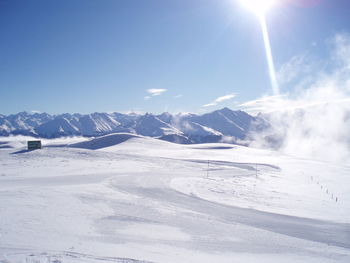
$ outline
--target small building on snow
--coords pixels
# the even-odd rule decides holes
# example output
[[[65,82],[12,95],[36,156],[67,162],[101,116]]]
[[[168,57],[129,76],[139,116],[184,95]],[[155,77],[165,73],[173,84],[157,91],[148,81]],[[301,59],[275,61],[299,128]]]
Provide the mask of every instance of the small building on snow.
[[[29,141],[27,142],[28,150],[42,149],[42,145],[41,140],[37,140],[35,141]]]

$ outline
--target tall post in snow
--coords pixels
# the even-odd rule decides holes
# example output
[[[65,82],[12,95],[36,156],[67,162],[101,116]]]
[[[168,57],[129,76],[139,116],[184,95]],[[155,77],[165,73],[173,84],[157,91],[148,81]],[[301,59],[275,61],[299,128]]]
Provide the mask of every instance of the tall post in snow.
[[[209,176],[209,161],[208,159],[207,168],[207,179]]]

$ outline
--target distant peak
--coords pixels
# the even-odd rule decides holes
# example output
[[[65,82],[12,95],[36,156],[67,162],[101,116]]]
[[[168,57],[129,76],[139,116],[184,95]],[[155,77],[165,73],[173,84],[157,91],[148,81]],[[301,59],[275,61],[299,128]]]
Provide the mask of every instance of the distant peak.
[[[163,112],[163,113],[159,115],[161,116],[168,116],[172,115],[168,112]]]
[[[218,111],[225,112],[232,112],[234,111],[228,108],[229,107],[225,107],[220,110]]]

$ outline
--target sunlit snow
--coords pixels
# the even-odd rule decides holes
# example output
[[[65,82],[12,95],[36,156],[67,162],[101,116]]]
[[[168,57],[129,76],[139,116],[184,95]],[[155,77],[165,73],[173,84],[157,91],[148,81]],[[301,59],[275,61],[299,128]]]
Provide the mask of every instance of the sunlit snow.
[[[179,145],[151,138],[127,134],[114,134],[90,140],[78,138],[52,142],[45,140],[43,149],[29,152],[25,150],[24,138],[1,139],[3,145],[9,146],[0,149],[0,263],[16,263],[137,262],[345,262],[350,262],[350,200],[349,163],[333,164],[282,155],[276,152],[226,144]]]

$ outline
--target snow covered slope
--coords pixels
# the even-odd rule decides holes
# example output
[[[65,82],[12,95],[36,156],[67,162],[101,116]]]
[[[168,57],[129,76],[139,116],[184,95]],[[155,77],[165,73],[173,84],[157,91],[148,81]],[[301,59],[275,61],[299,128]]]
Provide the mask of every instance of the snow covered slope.
[[[132,138],[142,138],[142,136],[132,134],[124,133],[118,133],[114,134],[111,134],[91,139],[90,140],[76,143],[67,145],[68,147],[77,148],[88,149],[92,150],[101,149],[109,147],[115,146]]]
[[[333,164],[282,156],[276,152],[260,150],[225,144],[179,145],[151,138],[124,134],[115,134],[76,144],[72,147],[48,147],[48,140],[44,144],[44,149],[29,152],[24,150],[22,141],[11,142],[12,148],[0,148],[0,263],[30,263],[165,262],[294,262],[350,262],[350,184],[348,164]],[[66,140],[50,144],[73,145]]]

